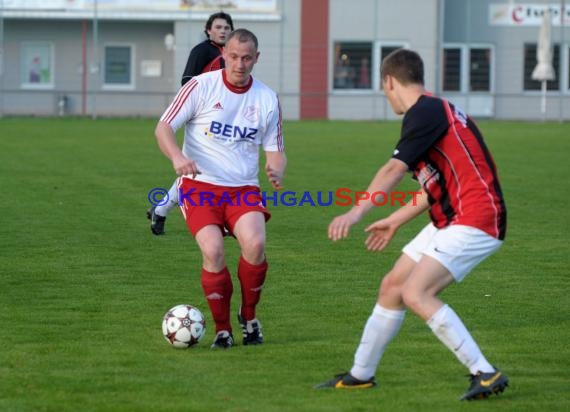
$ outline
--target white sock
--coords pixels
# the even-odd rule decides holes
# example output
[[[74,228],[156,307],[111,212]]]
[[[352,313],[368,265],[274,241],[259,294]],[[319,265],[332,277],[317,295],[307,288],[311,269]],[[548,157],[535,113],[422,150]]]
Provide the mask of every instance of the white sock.
[[[386,309],[376,304],[372,313],[368,319],[363,332],[360,343],[355,354],[353,367],[350,372],[352,376],[360,380],[367,380],[374,376],[381,357],[387,346],[398,333],[404,320],[405,310],[392,310]]]
[[[155,213],[160,216],[166,217],[170,211],[174,208],[178,206],[179,201],[179,197],[178,180],[175,180],[168,193],[169,199],[167,203],[163,205],[157,206],[155,209]]]
[[[496,371],[483,355],[478,346],[458,316],[448,305],[444,305],[437,311],[427,323],[439,340],[452,351],[462,364],[466,366],[474,376],[478,371],[486,373]]]

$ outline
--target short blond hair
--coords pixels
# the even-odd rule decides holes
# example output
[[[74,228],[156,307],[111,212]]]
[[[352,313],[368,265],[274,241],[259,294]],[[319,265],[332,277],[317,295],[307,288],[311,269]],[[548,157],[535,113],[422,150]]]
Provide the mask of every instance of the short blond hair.
[[[226,44],[232,39],[235,38],[241,43],[246,43],[244,42],[252,41],[254,44],[256,52],[258,49],[258,40],[254,33],[246,29],[242,28],[239,28],[231,32],[227,39]]]

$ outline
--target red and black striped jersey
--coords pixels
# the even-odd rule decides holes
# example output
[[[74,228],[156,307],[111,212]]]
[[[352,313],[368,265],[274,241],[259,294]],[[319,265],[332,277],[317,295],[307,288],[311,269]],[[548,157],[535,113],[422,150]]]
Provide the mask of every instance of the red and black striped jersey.
[[[422,95],[418,100],[405,114],[402,125],[401,136],[394,152],[393,157],[406,163],[428,196],[430,204],[430,217],[436,227],[441,228],[454,224],[466,225],[477,228],[500,240],[505,238],[507,221],[505,204],[494,161],[475,122],[459,108],[445,100],[427,95]]]
[[[200,74],[221,69],[225,67],[225,63],[222,57],[223,46],[221,46],[209,40],[205,40],[194,47],[191,51],[189,56],[182,76],[181,83],[183,85],[191,79],[191,78]]]

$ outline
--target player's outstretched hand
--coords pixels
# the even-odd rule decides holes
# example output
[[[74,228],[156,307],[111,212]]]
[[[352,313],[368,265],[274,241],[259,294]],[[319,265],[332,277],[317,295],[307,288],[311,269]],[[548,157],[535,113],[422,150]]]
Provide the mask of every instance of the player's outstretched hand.
[[[365,230],[369,235],[365,242],[367,249],[371,251],[382,251],[389,243],[395,234],[398,228],[399,227],[389,221],[389,219],[381,219],[368,226]]]
[[[282,189],[283,188],[281,182],[282,184],[283,175],[276,170],[271,168],[270,165],[266,165],[265,170],[267,176],[274,189],[278,191]]]
[[[336,241],[347,237],[349,233],[350,228],[360,220],[360,218],[351,212],[344,213],[346,214],[335,217],[328,227],[328,236],[332,241]]]

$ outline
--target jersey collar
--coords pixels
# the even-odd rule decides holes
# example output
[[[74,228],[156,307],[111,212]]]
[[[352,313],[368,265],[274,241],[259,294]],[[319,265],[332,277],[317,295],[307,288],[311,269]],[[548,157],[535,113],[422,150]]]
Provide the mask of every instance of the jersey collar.
[[[223,51],[224,45],[221,45],[211,40],[210,39],[210,44],[218,49],[220,52],[221,54]]]
[[[222,76],[225,86],[231,91],[237,94],[241,94],[246,93],[251,87],[253,82],[253,78],[250,74],[249,81],[245,86],[237,86],[233,85],[227,80],[226,71],[224,68],[222,71]]]

